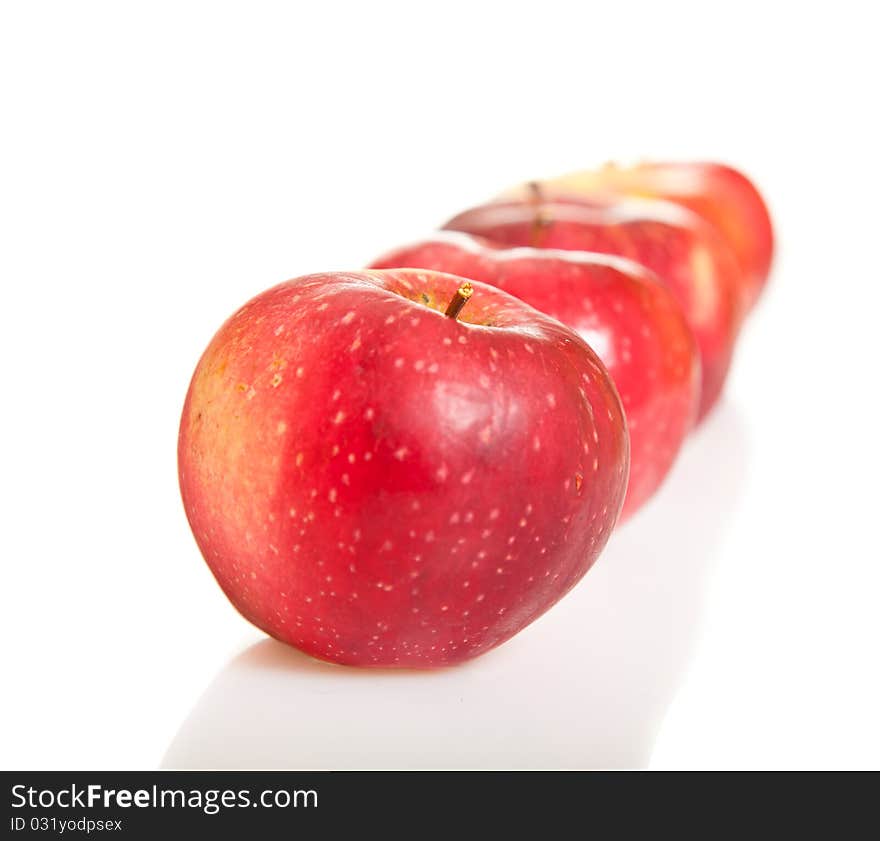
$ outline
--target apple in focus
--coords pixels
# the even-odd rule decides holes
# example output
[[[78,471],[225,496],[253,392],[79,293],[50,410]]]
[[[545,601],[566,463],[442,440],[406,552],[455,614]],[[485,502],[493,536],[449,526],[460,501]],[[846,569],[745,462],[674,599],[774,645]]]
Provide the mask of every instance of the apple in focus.
[[[489,651],[534,621],[581,579],[600,553],[620,513],[628,476],[629,444],[621,401],[601,361],[574,331],[499,289],[432,271],[400,270],[316,274],[283,283],[251,299],[219,329],[198,363],[186,397],[179,431],[179,479],[185,510],[198,546],[222,589],[244,617],[274,637],[323,660],[360,666],[428,668],[454,664]]]
[[[372,264],[374,268],[408,267],[433,269],[489,283],[510,293],[573,328],[601,358],[617,387],[626,415],[630,438],[630,476],[621,518],[629,517],[654,494],[668,473],[696,416],[699,400],[700,370],[696,343],[673,295],[655,275],[637,263],[611,255],[523,248],[504,249],[486,240],[448,231],[386,253]]]
[[[739,271],[732,254],[711,226],[689,210],[669,202],[627,199],[623,201],[587,201],[546,202],[541,200],[498,202],[475,207],[451,219],[444,227],[482,237],[505,246],[599,252],[626,257],[650,269],[666,284],[676,299],[697,342],[702,366],[699,420],[703,419],[719,398],[728,372],[743,314],[743,301],[738,280]]]

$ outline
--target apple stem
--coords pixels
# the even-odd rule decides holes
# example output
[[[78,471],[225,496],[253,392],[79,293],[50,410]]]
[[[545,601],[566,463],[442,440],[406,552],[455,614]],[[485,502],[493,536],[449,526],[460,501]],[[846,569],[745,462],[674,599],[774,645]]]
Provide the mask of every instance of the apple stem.
[[[544,194],[541,183],[538,181],[531,181],[526,185],[529,192],[531,202],[536,205],[541,205],[544,201]]]
[[[531,247],[540,247],[544,232],[552,222],[552,218],[549,212],[537,204],[536,206],[529,237]]]
[[[470,282],[466,281],[460,286],[451,300],[445,311],[445,316],[456,320],[464,306],[473,294],[473,288]]]
[[[530,232],[529,243],[531,247],[540,247],[544,229],[548,227],[552,220],[550,214],[545,208],[546,198],[541,182],[537,181],[529,181],[527,185],[529,196],[529,201],[534,210],[534,216]]]

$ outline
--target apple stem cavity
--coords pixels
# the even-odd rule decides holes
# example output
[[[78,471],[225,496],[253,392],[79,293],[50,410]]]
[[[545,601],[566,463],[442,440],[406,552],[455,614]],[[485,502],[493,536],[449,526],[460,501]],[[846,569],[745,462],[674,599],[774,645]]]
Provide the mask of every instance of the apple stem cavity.
[[[455,320],[473,293],[473,288],[470,282],[464,282],[458,289],[445,310],[445,316]]]

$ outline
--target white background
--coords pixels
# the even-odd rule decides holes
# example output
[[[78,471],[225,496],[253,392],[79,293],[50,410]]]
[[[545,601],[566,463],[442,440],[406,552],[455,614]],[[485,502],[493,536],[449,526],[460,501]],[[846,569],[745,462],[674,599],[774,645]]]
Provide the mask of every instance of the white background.
[[[325,752],[335,764],[534,766],[649,763],[653,767],[876,767],[880,762],[878,662],[878,307],[880,303],[876,22],[869,3],[438,3],[4,3],[0,15],[0,244],[2,659],[0,762],[6,768],[152,768],[175,743],[169,762],[285,764],[270,746],[276,736],[294,765]],[[390,246],[421,236],[456,212],[524,179],[638,156],[729,160],[753,176],[769,200],[778,229],[779,255],[769,291],[745,331],[723,404],[689,447],[662,494],[613,539],[599,564],[567,601],[495,654],[442,678],[331,675],[265,645],[228,664],[261,637],[229,607],[197,553],[178,498],[175,449],[179,411],[196,358],[222,320],[248,297],[282,279],[311,271],[359,267]],[[386,757],[368,751],[396,734],[371,736],[356,758],[333,742],[340,728],[313,703],[286,715],[305,681],[339,688],[333,715],[357,715],[406,688],[424,699],[424,751],[416,729]],[[529,701],[525,713],[495,698],[497,731],[475,753],[440,757],[428,745],[451,704],[429,705],[431,693],[472,706],[479,722],[483,677],[498,674],[506,693]],[[567,698],[576,715],[569,751],[542,753],[542,726],[523,731],[517,714],[541,722],[561,680],[604,701]],[[312,754],[295,754],[299,731],[308,731]]]

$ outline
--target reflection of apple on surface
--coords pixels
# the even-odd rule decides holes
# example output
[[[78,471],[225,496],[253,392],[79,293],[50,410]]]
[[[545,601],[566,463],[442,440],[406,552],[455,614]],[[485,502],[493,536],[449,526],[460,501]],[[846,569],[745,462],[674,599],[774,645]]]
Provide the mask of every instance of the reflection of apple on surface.
[[[626,196],[670,200],[689,208],[714,226],[721,234],[735,255],[741,269],[741,285],[747,307],[753,306],[765,285],[772,261],[774,242],[772,225],[767,208],[759,192],[748,178],[736,169],[722,164],[709,162],[643,162],[632,166],[607,165],[595,170],[579,172],[536,182],[538,188],[546,200],[558,200],[567,197]],[[520,187],[505,194],[506,198],[530,198],[535,189],[534,184]]]
[[[630,477],[622,516],[629,516],[653,494],[668,473],[696,415],[699,396],[699,360],[694,339],[672,294],[650,271],[635,263],[615,256],[522,248],[506,249],[464,234],[442,231],[429,239],[388,252],[372,264],[376,268],[409,267],[439,270],[492,284],[516,296],[573,328],[599,355],[615,383],[625,410],[630,435],[631,453]]]
[[[585,574],[603,547],[621,509],[628,473],[628,438],[620,399],[601,361],[573,331],[501,290],[432,271],[398,270],[313,275],[282,284],[252,299],[223,325],[198,363],[185,403],[179,437],[180,484],[188,518],[201,551],[223,590],[244,616],[271,635],[324,660],[356,665],[427,667],[452,664],[480,654],[505,641],[546,611]]]
[[[703,418],[720,396],[730,365],[743,311],[738,268],[730,250],[711,227],[691,211],[669,202],[632,200],[618,201],[546,202],[540,196],[528,201],[495,202],[462,212],[443,227],[486,238],[501,245],[598,252],[628,257],[653,271],[673,292],[696,339],[702,363],[702,375],[699,419]]]

